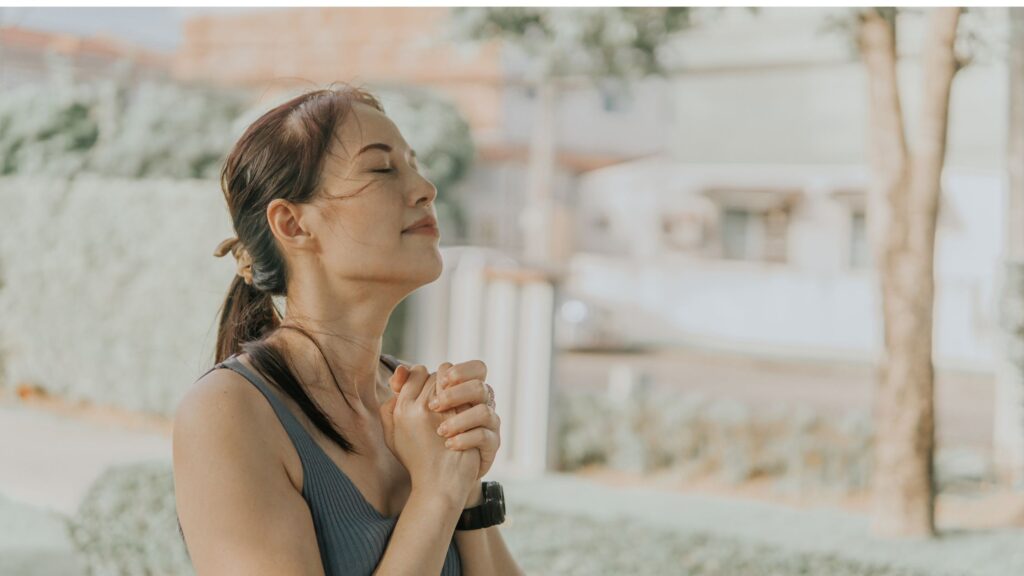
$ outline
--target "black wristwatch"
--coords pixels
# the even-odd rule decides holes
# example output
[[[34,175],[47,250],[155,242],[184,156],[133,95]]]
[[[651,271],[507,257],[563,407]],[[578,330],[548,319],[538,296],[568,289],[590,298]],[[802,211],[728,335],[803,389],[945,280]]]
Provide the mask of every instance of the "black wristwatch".
[[[456,530],[473,530],[488,527],[503,523],[505,516],[505,502],[501,485],[495,481],[481,481],[483,500],[479,505],[464,509],[457,523]]]

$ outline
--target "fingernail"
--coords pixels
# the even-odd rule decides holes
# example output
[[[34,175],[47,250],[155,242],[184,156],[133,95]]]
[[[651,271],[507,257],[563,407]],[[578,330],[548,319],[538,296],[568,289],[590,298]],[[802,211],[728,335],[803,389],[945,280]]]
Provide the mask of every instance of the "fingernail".
[[[437,430],[438,435],[443,436],[444,436],[446,432],[446,428],[445,425],[441,425]]]
[[[451,439],[449,439],[445,441],[445,446],[449,448],[453,445],[453,440]]]
[[[439,401],[435,398],[436,399],[431,399],[429,403],[429,407],[436,410],[439,405]]]

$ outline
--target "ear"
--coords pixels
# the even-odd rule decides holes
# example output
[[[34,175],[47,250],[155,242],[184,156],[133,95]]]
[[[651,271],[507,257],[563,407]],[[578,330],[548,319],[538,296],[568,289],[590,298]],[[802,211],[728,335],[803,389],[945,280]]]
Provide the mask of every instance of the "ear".
[[[268,205],[266,211],[269,226],[277,241],[283,245],[299,249],[306,248],[312,240],[312,236],[303,226],[303,206],[297,205],[284,199],[279,198],[271,201]]]

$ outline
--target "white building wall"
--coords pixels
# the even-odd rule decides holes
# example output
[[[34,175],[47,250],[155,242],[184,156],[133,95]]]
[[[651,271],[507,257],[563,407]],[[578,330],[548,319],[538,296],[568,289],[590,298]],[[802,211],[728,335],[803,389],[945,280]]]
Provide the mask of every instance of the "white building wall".
[[[850,267],[850,207],[835,192],[865,190],[869,179],[867,85],[865,72],[845,33],[826,29],[830,20],[848,14],[844,9],[765,9],[753,14],[739,9],[712,14],[672,46],[671,113],[665,155],[584,174],[579,186],[578,243],[584,251],[572,263],[570,290],[613,305],[622,320],[619,327],[629,340],[648,343],[709,345],[760,354],[872,360],[881,350],[881,317],[874,271]],[[958,73],[952,91],[946,168],[936,256],[935,348],[937,365],[991,371],[1006,189],[1007,73],[1000,43],[1006,31],[1003,9],[973,10],[964,16],[960,30],[975,29],[986,42],[975,50],[976,61]],[[715,187],[797,189],[802,195],[789,214],[784,263],[732,261],[679,253],[666,242],[659,222],[667,214],[699,205],[703,192]],[[925,18],[911,13],[899,19],[900,79],[908,140],[912,148],[920,106],[921,69],[917,60]]]
[[[865,183],[868,173],[861,167],[689,165],[651,161],[609,168],[586,175],[580,183],[581,214],[591,218],[601,215],[610,220],[605,243],[624,247],[617,255],[592,251],[580,253],[572,262],[569,291],[615,308],[620,317],[618,328],[627,340],[640,343],[704,345],[755,354],[859,360],[875,360],[881,345],[881,314],[874,271],[850,267],[848,258],[849,208],[832,193]],[[991,371],[1002,232],[1001,215],[1005,199],[1005,181],[1000,173],[947,169],[944,178],[943,208],[937,238],[935,326],[936,362],[939,366]],[[778,263],[724,260],[693,256],[674,251],[665,241],[657,219],[714,184],[724,182],[798,188],[803,191],[790,224],[787,262]],[[628,194],[622,192],[625,183],[633,185]]]

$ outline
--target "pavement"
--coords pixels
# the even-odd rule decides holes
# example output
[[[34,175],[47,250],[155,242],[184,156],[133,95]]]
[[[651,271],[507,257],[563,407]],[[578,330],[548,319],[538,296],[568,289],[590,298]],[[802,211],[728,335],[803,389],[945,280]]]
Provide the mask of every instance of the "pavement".
[[[948,532],[933,540],[905,541],[882,540],[869,536],[868,517],[831,508],[808,509],[738,498],[637,487],[612,486],[580,478],[570,474],[551,474],[537,479],[502,479],[506,497],[523,506],[552,513],[579,516],[601,522],[631,521],[686,537],[706,535],[803,554],[836,556],[861,563],[899,567],[931,575],[955,574],[985,576],[1006,576],[1024,574],[1024,529],[1007,529],[992,531]]]
[[[0,404],[0,451],[3,461],[0,471],[0,494],[14,501],[44,510],[66,515],[73,515],[89,486],[108,466],[148,459],[171,458],[171,438],[165,434],[149,432],[127,431],[120,426],[91,419],[74,418],[50,411],[6,401]]]
[[[997,576],[1024,574],[1024,530],[949,532],[932,541],[903,542],[881,541],[870,537],[865,516],[836,509],[810,509],[752,500],[647,487],[615,486],[569,474],[556,473],[537,478],[493,477],[504,484],[506,497],[520,507],[612,525],[624,519],[684,538],[705,535],[802,554],[833,555],[878,565],[897,566],[931,575],[950,574]],[[171,457],[170,437],[165,433],[131,430],[112,424],[77,418],[10,402],[0,402],[0,453],[4,458],[0,471],[0,575],[80,574],[61,517],[73,514],[89,486],[104,469],[114,464]]]

